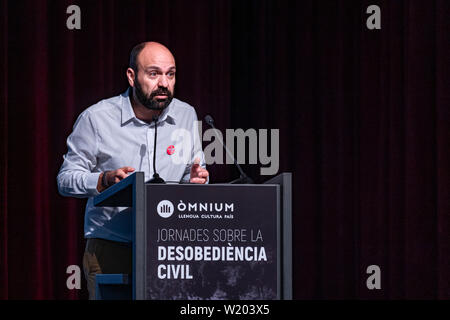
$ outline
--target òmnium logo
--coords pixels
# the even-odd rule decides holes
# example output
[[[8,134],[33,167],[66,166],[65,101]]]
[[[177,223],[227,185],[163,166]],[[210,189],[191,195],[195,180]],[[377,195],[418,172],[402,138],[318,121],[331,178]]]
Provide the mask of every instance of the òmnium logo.
[[[159,215],[163,218],[167,218],[171,216],[174,212],[174,206],[171,201],[167,200],[163,200],[159,202],[157,206],[157,211]]]

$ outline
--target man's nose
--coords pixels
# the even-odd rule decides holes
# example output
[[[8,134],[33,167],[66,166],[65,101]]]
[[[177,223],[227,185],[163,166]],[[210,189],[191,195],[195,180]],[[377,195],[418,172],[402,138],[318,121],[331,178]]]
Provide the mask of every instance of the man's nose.
[[[166,76],[167,75],[162,75],[159,77],[158,86],[166,88],[168,87],[168,80]]]

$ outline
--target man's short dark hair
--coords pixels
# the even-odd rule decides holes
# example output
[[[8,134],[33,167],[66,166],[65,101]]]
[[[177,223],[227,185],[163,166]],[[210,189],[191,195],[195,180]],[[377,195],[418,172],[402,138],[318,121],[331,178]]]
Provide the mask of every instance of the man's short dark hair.
[[[138,72],[137,63],[137,58],[139,54],[144,48],[146,44],[147,43],[143,42],[134,47],[131,52],[130,54],[129,67],[134,70],[135,74],[136,73]]]

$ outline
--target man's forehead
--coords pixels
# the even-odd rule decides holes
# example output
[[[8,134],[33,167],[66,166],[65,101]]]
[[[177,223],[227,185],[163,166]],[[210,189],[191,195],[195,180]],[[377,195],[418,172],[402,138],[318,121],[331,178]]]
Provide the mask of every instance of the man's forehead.
[[[175,65],[175,61],[173,56],[168,49],[162,47],[147,45],[141,52],[138,57],[138,62],[142,67],[146,68],[152,66],[162,68],[162,69],[174,67]]]

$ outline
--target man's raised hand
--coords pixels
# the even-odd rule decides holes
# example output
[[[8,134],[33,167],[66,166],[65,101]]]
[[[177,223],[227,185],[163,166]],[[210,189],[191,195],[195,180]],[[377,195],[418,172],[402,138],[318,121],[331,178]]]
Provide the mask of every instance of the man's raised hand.
[[[209,175],[208,171],[204,168],[200,166],[200,159],[196,158],[193,165],[192,166],[190,172],[190,182],[193,183],[204,184],[207,182],[207,178]]]
[[[104,191],[106,189],[110,186],[114,184],[119,182],[129,176],[129,173],[133,172],[135,169],[131,167],[127,166],[114,170],[110,171],[106,171],[100,174],[97,186],[97,190],[100,192]]]

